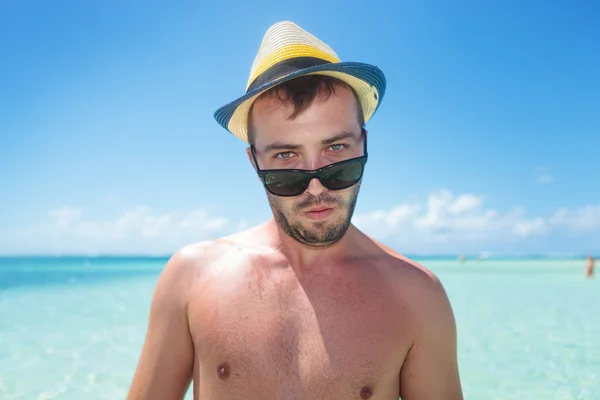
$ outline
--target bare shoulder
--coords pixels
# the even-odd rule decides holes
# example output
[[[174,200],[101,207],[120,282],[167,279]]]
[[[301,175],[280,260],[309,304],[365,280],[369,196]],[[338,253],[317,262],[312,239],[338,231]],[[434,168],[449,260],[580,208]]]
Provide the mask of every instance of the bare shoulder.
[[[175,280],[182,281],[186,281],[190,276],[196,274],[202,266],[206,265],[210,255],[211,250],[215,245],[211,242],[198,242],[196,243],[188,244],[177,250],[170,258],[164,268],[161,275],[165,277],[171,277]]]
[[[431,295],[441,295],[445,296],[445,291],[443,286],[436,274],[421,264],[398,253],[389,247],[379,242],[374,242],[387,254],[387,258],[390,267],[389,270],[392,276],[399,279],[399,283],[408,288],[412,288],[417,292],[425,292]]]
[[[436,274],[421,264],[398,253],[387,246],[375,242],[387,255],[386,262],[389,280],[401,297],[402,307],[408,307],[415,320],[427,326],[433,323],[445,321],[453,325],[454,316],[446,290],[443,284]]]
[[[165,266],[161,275],[161,279],[171,282],[180,289],[187,289],[183,286],[189,286],[203,280],[206,276],[222,267],[224,259],[230,260],[234,258],[242,259],[264,250],[261,246],[257,246],[253,241],[257,235],[252,228],[238,233],[212,240],[197,242],[185,245],[174,253]],[[183,290],[184,293],[189,290]]]
[[[187,244],[176,251],[167,262],[161,273],[157,284],[156,291],[160,293],[162,290],[164,297],[172,296],[179,299],[183,302],[187,302],[195,286],[210,269],[220,255],[226,252],[227,243],[220,240],[211,240]]]

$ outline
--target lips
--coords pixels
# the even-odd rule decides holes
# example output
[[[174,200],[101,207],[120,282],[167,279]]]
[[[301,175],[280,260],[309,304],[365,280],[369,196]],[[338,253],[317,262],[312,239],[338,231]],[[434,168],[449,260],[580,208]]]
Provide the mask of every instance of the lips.
[[[331,209],[333,207],[316,207],[318,208],[313,208],[306,211],[306,212],[313,213],[319,212]]]
[[[331,207],[316,207],[318,208],[313,208],[307,211],[306,211],[304,215],[310,219],[318,221],[326,219],[333,211],[334,209]]]

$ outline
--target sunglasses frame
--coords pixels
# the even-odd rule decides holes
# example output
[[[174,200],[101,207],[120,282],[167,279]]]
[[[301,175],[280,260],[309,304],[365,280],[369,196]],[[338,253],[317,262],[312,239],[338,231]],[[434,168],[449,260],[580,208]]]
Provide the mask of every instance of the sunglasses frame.
[[[367,144],[366,133],[364,128],[361,128],[361,136],[363,141],[364,155],[330,164],[315,170],[295,169],[274,169],[262,170],[259,166],[256,157],[254,146],[251,145],[251,152],[256,171],[262,182],[264,187],[273,195],[281,197],[295,197],[304,193],[308,187],[312,179],[316,178],[326,189],[335,191],[346,189],[353,186],[360,181],[364,173],[364,169],[368,159]],[[265,174],[274,172],[298,172],[303,174],[308,177],[304,186],[303,189],[296,194],[291,194],[287,195],[275,193],[268,187],[265,181]],[[361,172],[356,182],[342,188],[334,189],[330,189],[322,180],[320,175],[325,171],[334,167],[346,164],[348,164],[359,161],[361,165]]]

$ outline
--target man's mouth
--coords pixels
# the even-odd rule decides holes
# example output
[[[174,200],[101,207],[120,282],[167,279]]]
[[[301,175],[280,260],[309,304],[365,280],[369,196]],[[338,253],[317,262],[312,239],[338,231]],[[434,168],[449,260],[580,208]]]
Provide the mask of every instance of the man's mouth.
[[[322,220],[326,218],[333,212],[333,208],[329,206],[319,206],[321,207],[316,207],[312,208],[305,212],[305,215],[309,218],[315,220]]]
[[[323,206],[321,207],[317,207],[309,209],[307,212],[319,212],[333,208],[329,206]]]

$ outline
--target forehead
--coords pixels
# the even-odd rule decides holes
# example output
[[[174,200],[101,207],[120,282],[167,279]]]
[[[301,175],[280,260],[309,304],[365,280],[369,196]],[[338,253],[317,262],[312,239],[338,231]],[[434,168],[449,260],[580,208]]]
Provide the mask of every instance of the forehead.
[[[336,87],[334,92],[327,96],[319,93],[310,104],[300,113],[294,116],[294,106],[292,101],[283,101],[276,93],[267,95],[256,100],[251,110],[252,116],[251,121],[256,145],[282,139],[296,141],[321,140],[327,136],[344,131],[359,133],[361,128],[358,122],[359,105],[353,92],[343,87]]]

